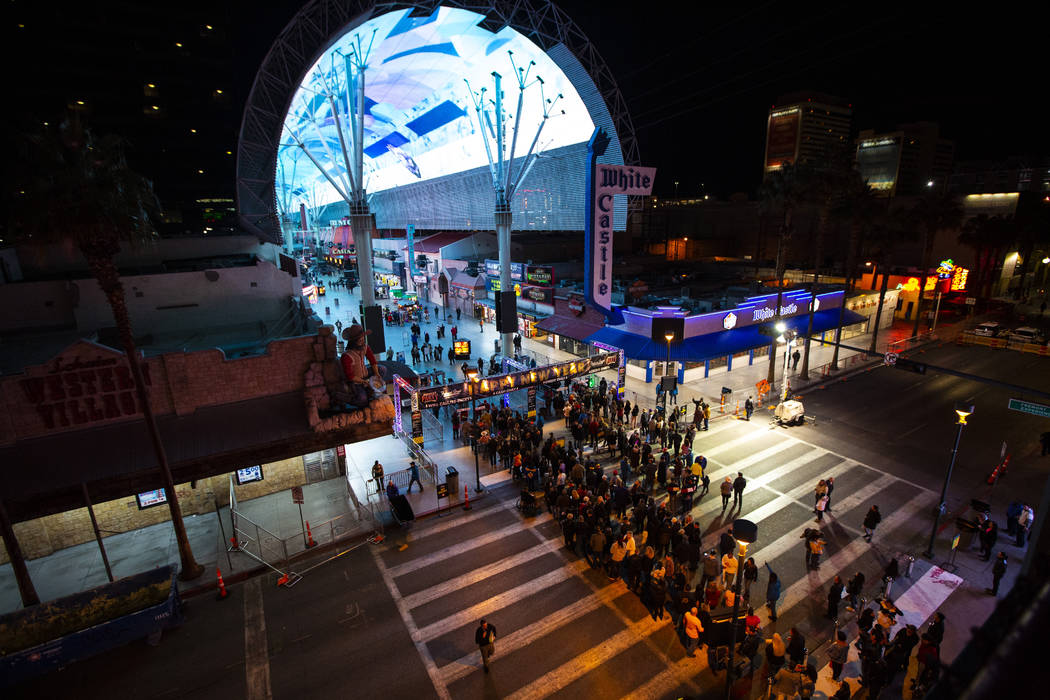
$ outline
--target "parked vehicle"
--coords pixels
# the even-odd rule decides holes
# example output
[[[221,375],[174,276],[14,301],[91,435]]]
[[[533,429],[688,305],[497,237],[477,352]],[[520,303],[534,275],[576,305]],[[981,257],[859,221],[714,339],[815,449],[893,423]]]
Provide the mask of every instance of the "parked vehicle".
[[[997,337],[1005,329],[1002,325],[994,321],[992,322],[985,322],[978,325],[974,328],[975,335],[987,337]]]
[[[1046,338],[1041,335],[1037,329],[1025,326],[1010,331],[1007,339],[1011,342],[1031,344],[1046,344]]]

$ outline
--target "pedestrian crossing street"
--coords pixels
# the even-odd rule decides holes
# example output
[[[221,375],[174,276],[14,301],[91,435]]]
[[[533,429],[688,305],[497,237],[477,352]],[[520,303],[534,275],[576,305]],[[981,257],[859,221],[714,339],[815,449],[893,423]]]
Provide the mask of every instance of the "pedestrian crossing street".
[[[546,512],[526,519],[514,508],[518,488],[504,472],[488,477],[489,497],[476,501],[470,513],[455,508],[450,516],[418,523],[402,542],[396,535],[371,553],[440,698],[491,696],[525,699],[549,697],[655,698],[697,694],[725,681],[707,670],[706,656],[687,657],[668,616],[655,622],[635,595],[564,548],[559,525]],[[758,610],[766,636],[798,625],[812,650],[832,635],[831,623],[823,618],[827,588],[837,573],[845,579],[859,569],[867,574],[869,597],[875,596],[882,571],[891,556],[917,550],[937,494],[876,468],[848,459],[757,421],[719,420],[695,440],[693,453],[706,455],[712,492],[694,503],[693,514],[704,530],[704,548],[715,547],[719,533],[739,516],[756,522],[760,536],[749,552],[762,571],[752,591],[756,602],[764,600],[767,562],[781,578],[783,591],[776,624],[770,621],[765,606]],[[831,509],[821,526],[828,547],[819,569],[807,570],[800,535],[805,527],[817,527],[813,512],[813,490],[819,478],[835,477]],[[741,509],[722,514],[718,483],[739,470],[748,481]],[[491,673],[484,673],[473,633],[483,616],[498,630]],[[879,505],[884,517],[871,544],[862,539],[861,521],[872,503]]]

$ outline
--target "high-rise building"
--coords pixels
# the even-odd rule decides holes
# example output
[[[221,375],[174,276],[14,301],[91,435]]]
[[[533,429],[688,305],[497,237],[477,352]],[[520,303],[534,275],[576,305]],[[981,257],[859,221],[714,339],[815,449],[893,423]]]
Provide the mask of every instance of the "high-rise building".
[[[787,164],[807,165],[817,169],[827,169],[851,142],[852,106],[846,100],[822,93],[805,92],[782,95],[770,109],[767,124],[767,137],[763,169],[765,176]]]
[[[954,142],[940,137],[938,124],[931,122],[919,122],[910,124],[901,124],[895,132],[877,133],[873,130],[862,130],[858,136],[856,156],[857,167],[862,176],[874,190],[888,196],[903,195],[918,195],[933,189],[939,192],[946,192],[954,156]]]

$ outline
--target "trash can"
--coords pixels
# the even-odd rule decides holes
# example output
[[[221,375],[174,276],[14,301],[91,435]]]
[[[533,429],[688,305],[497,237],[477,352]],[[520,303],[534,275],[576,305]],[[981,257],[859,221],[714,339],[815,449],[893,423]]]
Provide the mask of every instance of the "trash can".
[[[445,481],[449,494],[450,498],[458,498],[459,477],[458,470],[454,467],[450,466],[446,468],[446,477]]]
[[[960,536],[960,541],[959,548],[965,550],[970,549],[978,529],[977,523],[964,518],[956,518],[956,529]]]

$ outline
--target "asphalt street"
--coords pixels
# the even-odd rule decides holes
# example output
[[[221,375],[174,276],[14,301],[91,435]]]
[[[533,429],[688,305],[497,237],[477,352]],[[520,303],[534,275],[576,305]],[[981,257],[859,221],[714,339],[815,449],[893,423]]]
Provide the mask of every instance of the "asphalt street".
[[[203,595],[187,602],[187,624],[167,634],[156,648],[140,642],[71,666],[19,690],[20,697],[57,697],[76,687],[78,697],[194,698],[267,697],[514,698],[653,698],[714,695],[725,677],[711,673],[703,657],[688,658],[668,618],[653,621],[635,595],[563,548],[560,530],[548,513],[525,519],[514,507],[518,487],[500,476],[470,513],[456,508],[446,517],[429,517],[375,545],[367,544],[310,572],[291,589],[277,588],[273,575],[231,588],[232,596],[221,603]],[[863,571],[868,578],[867,597],[878,595],[881,573],[890,559],[922,549],[937,496],[939,466],[923,464],[942,454],[953,429],[932,424],[955,398],[983,391],[973,427],[972,442],[1030,433],[1033,428],[1017,429],[1003,407],[999,428],[985,427],[975,420],[996,414],[982,407],[992,389],[955,386],[961,381],[880,369],[806,397],[808,412],[818,420],[802,428],[776,428],[760,413],[751,422],[721,418],[698,437],[693,449],[707,456],[713,485],[741,470],[749,481],[740,510],[722,514],[716,488],[693,508],[709,548],[734,517],[746,517],[757,523],[760,537],[751,552],[760,566],[768,561],[785,586],[778,621],[772,622],[765,607],[758,609],[766,636],[798,626],[820,669],[834,624],[823,617],[827,590],[834,575]],[[828,547],[820,570],[806,569],[800,533],[815,524],[812,511],[814,482],[831,475],[837,479],[832,508],[822,527]],[[483,673],[473,633],[481,616],[490,620],[499,632],[491,673]],[[871,545],[863,540],[860,522],[872,502],[878,502],[885,516]],[[995,366],[1006,376],[1025,370],[1002,368],[1003,359],[974,353],[973,364]],[[980,478],[983,468],[974,456],[958,472],[959,480]],[[929,351],[930,363],[942,352],[968,358],[973,348]],[[898,594],[918,585],[915,578],[898,581]],[[755,589],[761,599],[767,579],[764,568]],[[851,616],[843,612],[839,623],[851,626]],[[905,437],[918,420],[927,425]]]

